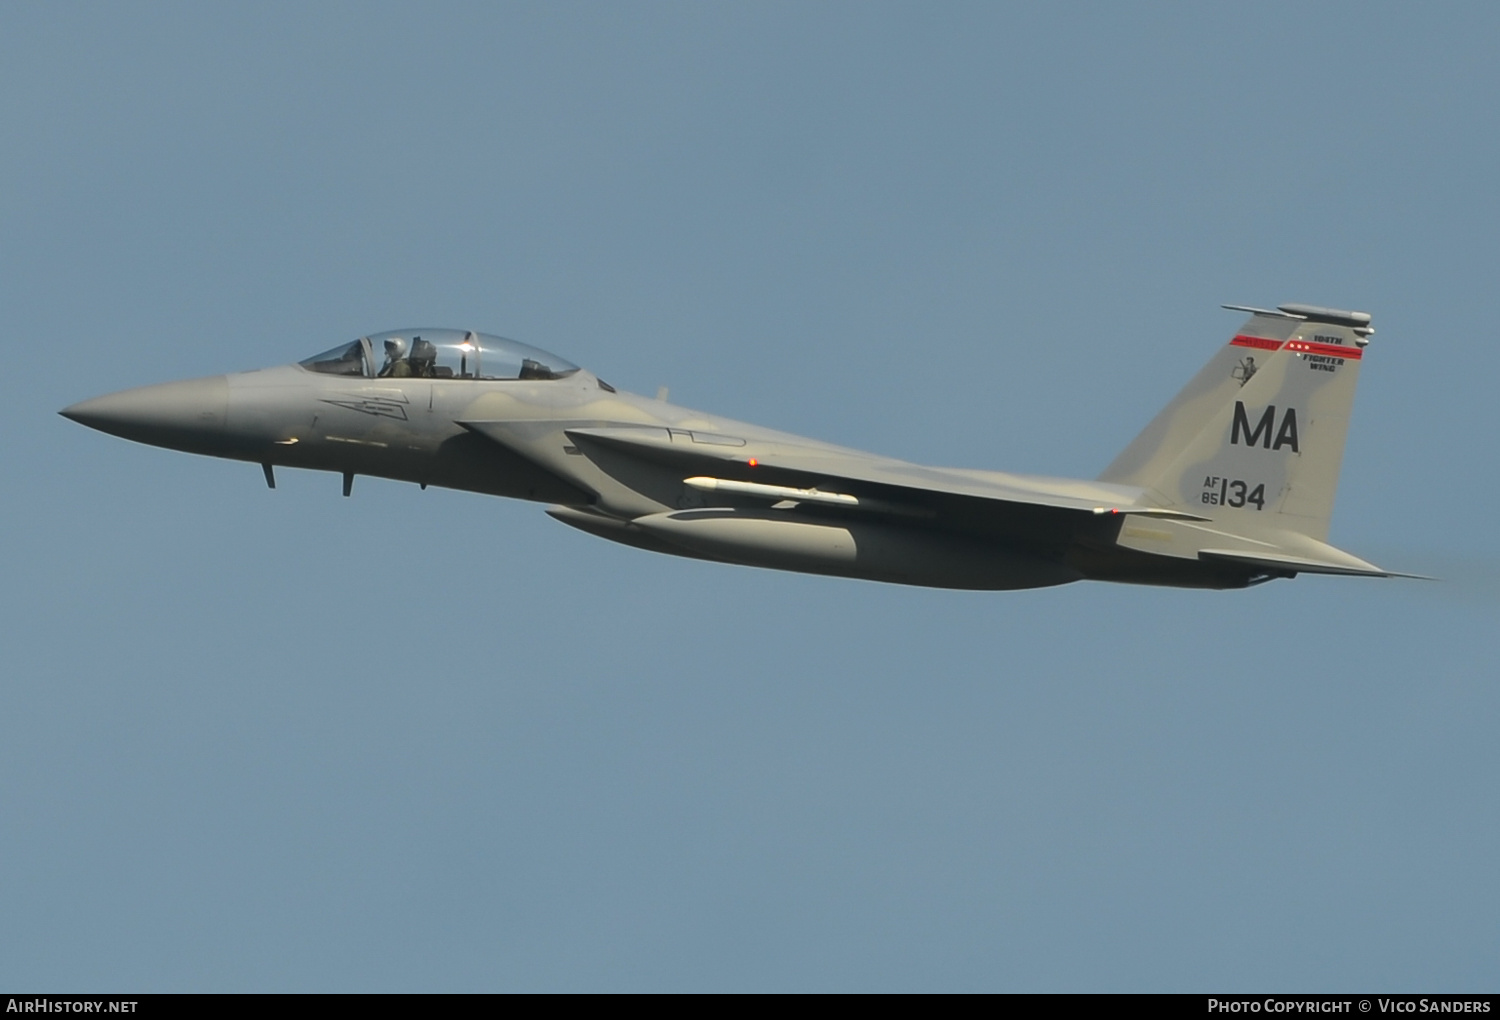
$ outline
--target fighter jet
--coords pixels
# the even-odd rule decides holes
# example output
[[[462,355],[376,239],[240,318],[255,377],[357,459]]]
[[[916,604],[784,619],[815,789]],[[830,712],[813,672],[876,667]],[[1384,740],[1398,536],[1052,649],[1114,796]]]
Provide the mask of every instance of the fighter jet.
[[[1288,303],[1273,309],[1224,305],[1251,318],[1095,481],[919,465],[746,424],[622,391],[564,359],[513,340],[468,330],[414,329],[371,334],[288,366],[136,388],[74,404],[59,413],[76,422],[141,443],[260,464],[272,489],[277,466],[339,472],[347,497],[358,474],[547,503],[551,517],[595,536],[652,551],[727,563],[941,588],[1000,590],[1052,586],[1082,579],[1227,590],[1306,573],[1384,577],[1397,576],[1326,543],[1357,378],[1372,331],[1370,314]]]

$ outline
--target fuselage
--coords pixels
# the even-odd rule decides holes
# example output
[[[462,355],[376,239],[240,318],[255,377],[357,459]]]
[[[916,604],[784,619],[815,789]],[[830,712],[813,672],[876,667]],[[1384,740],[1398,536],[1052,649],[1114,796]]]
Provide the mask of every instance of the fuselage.
[[[292,365],[143,387],[81,402],[61,412],[84,425],[150,445],[261,464],[271,486],[278,466],[342,474],[346,496],[360,475],[546,503],[555,519],[600,537],[653,551],[749,565],[937,587],[996,589],[1037,587],[1090,578],[1211,588],[1237,587],[1297,570],[1253,561],[1266,548],[1327,559],[1329,549],[1297,535],[1263,538],[1225,533],[1197,512],[1152,504],[1141,486],[924,466],[853,450],[619,391],[585,369],[523,344],[473,332],[428,330],[375,334]]]

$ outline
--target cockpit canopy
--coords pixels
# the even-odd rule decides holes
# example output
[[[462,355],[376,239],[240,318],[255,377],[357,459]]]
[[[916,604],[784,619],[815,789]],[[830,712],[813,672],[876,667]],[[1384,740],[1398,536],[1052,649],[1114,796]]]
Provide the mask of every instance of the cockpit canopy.
[[[495,335],[452,329],[415,329],[378,333],[338,346],[300,362],[304,368],[324,374],[373,378],[414,378],[492,380],[557,380],[578,371],[578,366],[545,351]]]

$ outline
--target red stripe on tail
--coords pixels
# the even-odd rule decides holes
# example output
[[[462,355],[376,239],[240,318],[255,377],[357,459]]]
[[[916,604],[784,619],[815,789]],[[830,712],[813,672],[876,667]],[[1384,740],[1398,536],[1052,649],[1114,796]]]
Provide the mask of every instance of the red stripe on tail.
[[[1305,353],[1356,360],[1362,359],[1362,349],[1356,346],[1347,346],[1317,343],[1301,340],[1291,340],[1286,343],[1287,350],[1301,353]]]
[[[1279,350],[1283,345],[1283,341],[1245,335],[1236,335],[1231,341],[1231,345],[1274,351]]]

